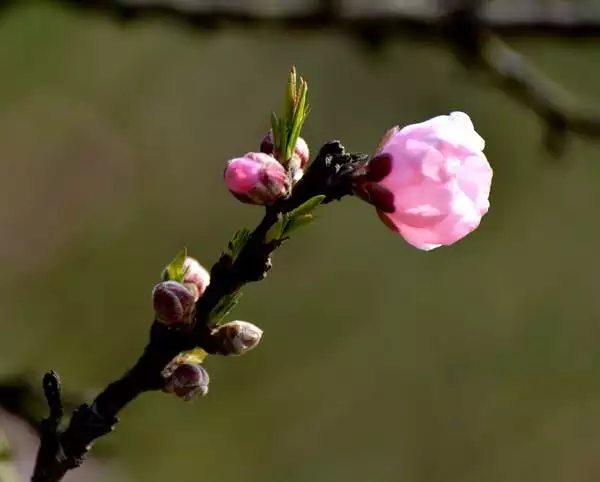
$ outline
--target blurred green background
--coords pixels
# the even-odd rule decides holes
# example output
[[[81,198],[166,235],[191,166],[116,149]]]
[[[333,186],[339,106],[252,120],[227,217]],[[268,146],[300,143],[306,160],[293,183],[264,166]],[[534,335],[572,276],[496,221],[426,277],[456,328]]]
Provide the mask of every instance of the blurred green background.
[[[212,392],[198,403],[186,404],[162,394],[148,394],[126,409],[117,431],[105,440],[135,481],[282,482],[595,482],[600,476],[600,295],[599,223],[600,147],[574,137],[560,160],[549,156],[542,147],[542,122],[525,108],[462,69],[444,45],[400,34],[375,57],[339,30],[288,33],[284,30],[231,28],[209,35],[160,18],[123,26],[104,15],[84,15],[42,3],[28,4],[0,16],[0,362],[1,372],[58,370],[69,390],[96,391],[120,374],[143,348],[152,316],[150,292],[162,268],[184,244],[193,256],[210,266],[237,227],[255,225],[262,212],[237,202],[222,185],[224,161],[258,147],[272,110],[280,106],[286,74],[292,63],[309,82],[312,111],[303,136],[315,152],[324,141],[339,137],[350,151],[372,151],[386,129],[454,110],[467,111],[487,143],[486,152],[495,171],[490,210],[479,230],[455,246],[425,253],[410,247],[380,223],[371,207],[351,198],[322,210],[320,222],[302,231],[274,257],[274,268],[266,281],[248,287],[234,317],[255,322],[266,331],[260,348],[239,359],[208,359]],[[506,39],[559,82],[590,101],[600,105],[600,40],[513,37]]]

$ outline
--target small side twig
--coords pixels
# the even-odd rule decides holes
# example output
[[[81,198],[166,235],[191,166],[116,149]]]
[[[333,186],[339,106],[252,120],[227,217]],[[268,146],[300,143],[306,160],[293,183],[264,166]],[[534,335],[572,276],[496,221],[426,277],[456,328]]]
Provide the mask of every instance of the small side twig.
[[[217,353],[212,336],[211,314],[222,299],[233,294],[247,283],[263,279],[270,267],[270,255],[282,244],[281,240],[266,242],[265,237],[268,231],[277,221],[280,214],[289,212],[315,196],[324,194],[326,203],[352,194],[350,179],[363,169],[368,160],[367,156],[346,154],[342,145],[336,141],[331,141],[323,147],[290,197],[268,208],[264,217],[234,261],[225,252],[211,269],[211,282],[203,295],[196,304],[195,323],[192,331],[174,330],[156,321],[152,324],[149,343],[135,365],[118,380],[107,386],[96,398],[91,405],[84,404],[75,410],[66,429],[61,432],[59,427],[63,414],[59,377],[54,372],[50,372],[44,376],[44,389],[51,415],[43,421],[41,443],[31,482],[59,482],[68,471],[81,465],[93,442],[113,429],[118,421],[117,416],[121,409],[144,392],[159,390],[165,386],[161,373],[163,368],[179,353],[198,347],[209,353]]]
[[[41,431],[40,422],[40,418],[44,414],[47,403],[46,395],[35,386],[33,384],[30,374],[24,373],[16,373],[0,380],[0,407],[15,416],[27,423],[30,427],[39,432]],[[83,398],[81,394],[75,393],[62,393],[63,408],[66,413],[70,413],[78,406],[82,403]]]
[[[51,466],[51,462],[53,462],[60,451],[59,436],[58,432],[61,420],[64,414],[61,392],[60,380],[58,376],[53,370],[44,375],[43,382],[43,388],[47,403],[50,410],[49,416],[42,421],[40,430],[41,432],[41,443],[34,471],[36,475],[32,479],[32,481],[45,480],[49,475],[46,468]]]
[[[54,371],[50,371],[43,377],[43,389],[46,400],[50,410],[50,414],[48,418],[43,421],[44,432],[51,432],[56,433],[58,429],[61,420],[64,414],[64,408],[62,399],[60,378]]]

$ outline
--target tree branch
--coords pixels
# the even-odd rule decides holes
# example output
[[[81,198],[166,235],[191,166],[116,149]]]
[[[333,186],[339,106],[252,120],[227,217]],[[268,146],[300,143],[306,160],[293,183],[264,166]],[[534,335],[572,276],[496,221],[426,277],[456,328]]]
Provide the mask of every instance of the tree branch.
[[[196,305],[195,323],[192,331],[172,329],[155,321],[151,327],[149,343],[135,365],[118,380],[110,384],[96,398],[91,405],[84,404],[75,410],[66,429],[61,433],[59,426],[63,413],[60,380],[54,372],[46,373],[43,384],[50,414],[42,423],[41,442],[31,482],[59,482],[68,471],[81,465],[93,442],[113,429],[117,423],[120,410],[144,392],[163,389],[164,383],[161,373],[164,367],[178,354],[199,346],[209,353],[217,353],[211,335],[211,313],[222,299],[234,293],[247,283],[263,279],[270,267],[270,255],[282,244],[281,240],[266,242],[265,235],[278,219],[279,214],[291,211],[316,195],[325,195],[324,204],[352,194],[350,182],[353,176],[359,174],[367,162],[367,156],[346,154],[342,145],[334,140],[323,147],[303,178],[294,189],[292,196],[267,209],[263,219],[252,233],[248,241],[234,261],[224,252],[211,271],[211,283]]]
[[[356,36],[372,49],[380,49],[390,37],[401,35],[409,35],[431,38],[441,38],[447,40],[461,62],[469,67],[485,71],[495,85],[518,102],[530,109],[544,121],[546,127],[545,144],[551,153],[558,155],[564,151],[569,132],[593,139],[600,138],[600,109],[589,106],[588,102],[580,100],[536,69],[521,55],[503,42],[491,32],[506,34],[547,34],[568,36],[599,36],[600,22],[580,16],[570,21],[553,22],[548,19],[533,19],[518,22],[498,21],[483,15],[483,9],[488,0],[440,0],[438,11],[431,15],[417,15],[399,10],[391,14],[379,14],[345,15],[337,0],[320,0],[313,9],[280,13],[276,16],[267,16],[249,9],[201,8],[179,8],[177,2],[152,2],[131,4],[115,0],[74,2],[70,0],[54,0],[62,5],[84,11],[104,12],[124,22],[159,15],[176,19],[196,29],[215,30],[228,25],[236,24],[250,27],[254,26],[305,30],[331,28]]]
[[[304,7],[293,6],[286,9],[283,3],[277,15],[267,14],[257,5],[250,4],[242,9],[236,2],[224,2],[221,6],[215,3],[198,0],[197,4],[172,0],[127,1],[123,0],[53,0],[56,4],[83,12],[101,12],[123,21],[131,21],[148,17],[165,16],[198,29],[215,30],[232,24],[250,27],[254,26],[306,30],[336,29],[361,36],[368,29],[371,36],[379,30],[385,38],[406,32],[430,36],[434,33],[448,7],[454,0],[438,0],[439,8],[420,13],[411,8],[373,9],[366,8],[357,13],[338,0],[321,0],[306,3]],[[571,18],[543,17],[521,18],[517,21],[490,16],[481,16],[481,21],[494,30],[506,34],[547,34],[567,36],[597,36],[600,32],[600,17],[585,12]],[[22,1],[4,0],[0,6],[7,8],[20,5]]]
[[[5,378],[0,381],[0,406],[9,413],[18,417],[39,433],[41,429],[39,421],[46,409],[47,405],[47,401],[44,393],[32,385],[31,375],[26,373],[21,373]],[[82,394],[68,393],[62,396],[64,408],[66,413],[71,413],[82,403],[83,399]]]
[[[520,54],[491,32],[482,19],[481,10],[485,0],[456,0],[446,13],[445,32],[459,60],[468,68],[481,70],[487,73],[491,81],[515,100],[530,109],[542,119],[546,126],[545,145],[552,154],[559,155],[565,150],[568,132],[590,138],[600,138],[600,109],[591,107],[539,71]]]

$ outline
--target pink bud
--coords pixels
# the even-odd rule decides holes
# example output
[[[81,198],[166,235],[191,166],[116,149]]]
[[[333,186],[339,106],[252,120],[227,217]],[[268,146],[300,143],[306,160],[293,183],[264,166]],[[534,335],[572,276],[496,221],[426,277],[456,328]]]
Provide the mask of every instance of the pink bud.
[[[387,226],[398,233],[409,243],[422,250],[430,250],[443,245],[451,245],[476,229],[489,208],[489,196],[493,172],[483,152],[485,142],[475,130],[467,113],[454,112],[449,115],[439,116],[422,123],[390,130],[383,139],[376,153],[367,166],[368,172],[355,186],[355,193],[375,206],[380,217]]]
[[[269,155],[262,153],[248,153],[243,157],[233,159],[229,161],[225,170],[224,177],[228,188],[233,195],[241,201],[249,204],[264,205],[269,205],[289,195],[289,180],[285,169],[279,162]]]
[[[296,155],[300,158],[301,162],[301,169],[307,168],[306,167],[309,162],[309,156],[310,154],[308,145],[304,139],[300,137],[298,137],[295,148],[294,153]]]
[[[187,257],[183,263],[183,267],[186,272],[183,282],[188,289],[192,292],[196,301],[203,295],[210,282],[210,273],[203,267],[200,264],[197,260],[191,257]]]
[[[182,324],[188,324],[192,322],[195,305],[195,301],[194,294],[183,285],[174,281],[164,281],[155,286],[152,293],[153,307],[158,321],[167,325]]]
[[[293,155],[297,156],[299,161],[299,165],[300,169],[305,169],[308,163],[310,158],[310,154],[308,145],[304,139],[298,136],[295,147]],[[260,151],[275,157],[274,146],[272,133],[271,129],[264,137],[261,143],[260,147]]]
[[[172,371],[165,381],[164,392],[172,393],[186,401],[190,400],[196,396],[205,396],[208,392],[208,387],[210,379],[207,371],[202,365],[191,363],[182,363]]]

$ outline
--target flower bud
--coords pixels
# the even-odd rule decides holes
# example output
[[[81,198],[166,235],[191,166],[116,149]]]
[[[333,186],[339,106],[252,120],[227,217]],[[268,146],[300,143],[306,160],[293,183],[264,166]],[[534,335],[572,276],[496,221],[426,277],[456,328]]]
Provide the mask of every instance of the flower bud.
[[[222,325],[213,331],[212,335],[216,346],[218,346],[218,352],[223,355],[241,355],[258,345],[261,339],[263,332],[260,328],[250,323],[243,321],[234,321]]]
[[[183,282],[186,287],[191,291],[196,302],[203,293],[204,293],[210,282],[210,273],[203,267],[200,264],[197,260],[191,257],[187,257],[183,263],[183,267],[186,271]]]
[[[295,147],[294,151],[294,155],[298,156],[301,162],[299,166],[303,169],[305,169],[309,162],[310,158],[309,159],[310,154],[308,145],[302,137],[298,137]]]
[[[304,170],[309,161],[309,154],[310,156],[309,148],[306,142],[302,137],[298,137],[295,147],[293,155],[297,156],[299,163],[299,168]],[[270,130],[264,137],[261,142],[260,149],[261,152],[275,157],[274,146],[272,131]]]
[[[249,204],[264,205],[270,205],[287,196],[290,190],[289,181],[285,168],[274,158],[264,153],[247,153],[244,157],[232,159],[228,163],[224,173],[225,181],[230,192],[241,201]]]
[[[165,379],[164,391],[175,395],[180,398],[187,401],[197,396],[203,396],[208,393],[209,377],[208,373],[204,367],[200,364],[183,362],[177,365]]]
[[[188,324],[192,322],[195,305],[195,301],[194,294],[185,286],[174,281],[164,281],[155,286],[152,293],[153,307],[158,321],[167,325],[182,324]]]

